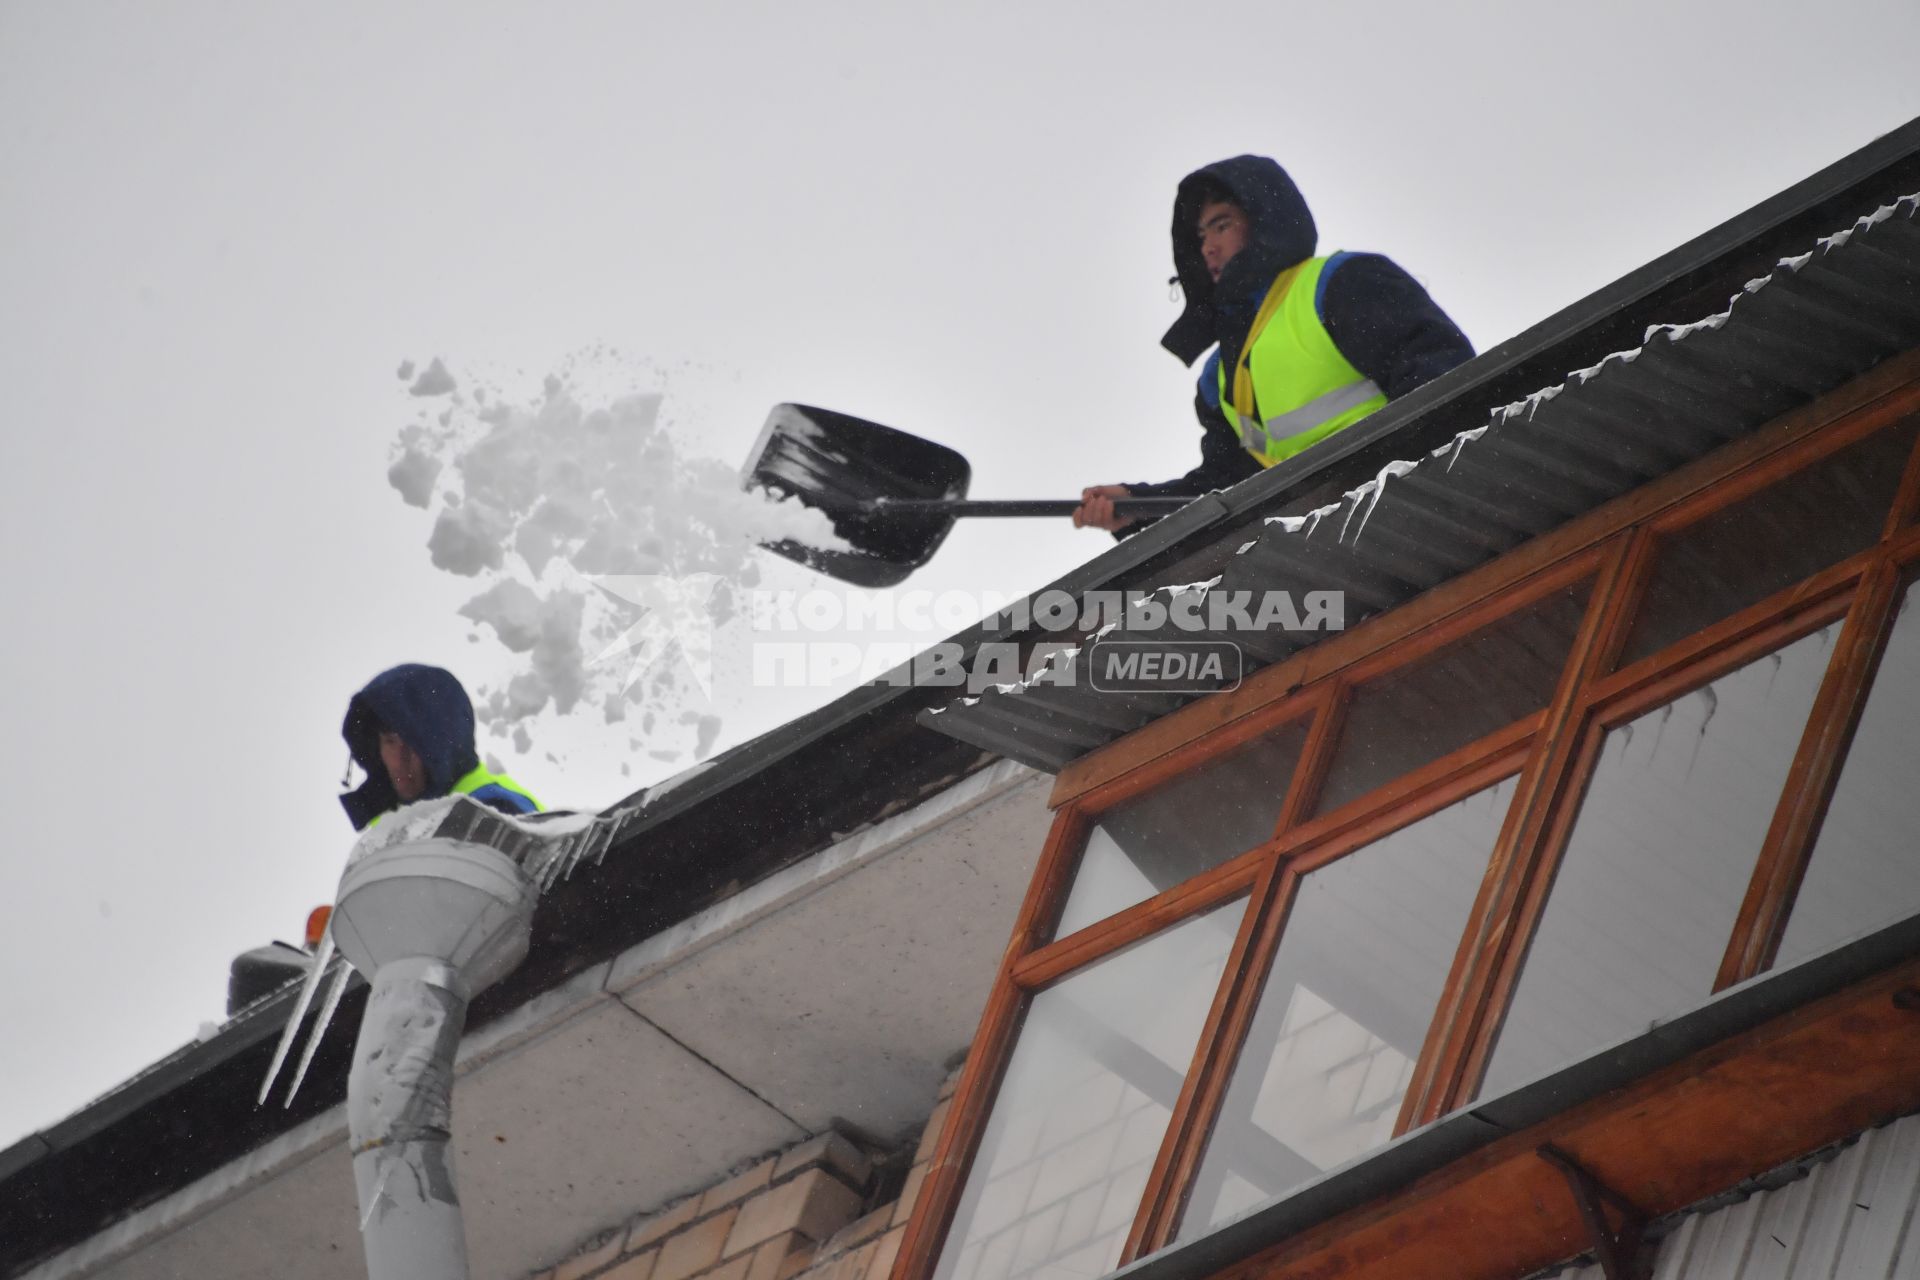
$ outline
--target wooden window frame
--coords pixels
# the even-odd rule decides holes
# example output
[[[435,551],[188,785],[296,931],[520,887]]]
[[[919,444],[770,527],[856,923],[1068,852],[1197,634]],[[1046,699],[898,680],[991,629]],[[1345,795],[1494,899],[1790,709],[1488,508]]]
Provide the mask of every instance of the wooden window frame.
[[[1477,1089],[1607,728],[1819,627],[1845,620],[1804,729],[1714,985],[1715,991],[1764,971],[1771,962],[1888,638],[1902,590],[1920,566],[1920,444],[1910,451],[1877,544],[1616,671],[1662,540],[1920,411],[1920,348],[1889,360],[1844,387],[1401,606],[1254,674],[1237,690],[1198,701],[1061,770],[1050,802],[1057,812],[1007,946],[899,1252],[892,1280],[930,1280],[1032,994],[1098,959],[1244,893],[1249,900],[1119,1263],[1123,1265],[1171,1241],[1303,875],[1509,776],[1519,779],[1398,1116],[1396,1135],[1464,1106]],[[1423,658],[1583,578],[1593,581],[1584,617],[1548,706],[1318,817],[1309,818],[1353,686]],[[1304,719],[1308,730],[1272,839],[1066,938],[1050,939],[1096,815],[1275,729]]]

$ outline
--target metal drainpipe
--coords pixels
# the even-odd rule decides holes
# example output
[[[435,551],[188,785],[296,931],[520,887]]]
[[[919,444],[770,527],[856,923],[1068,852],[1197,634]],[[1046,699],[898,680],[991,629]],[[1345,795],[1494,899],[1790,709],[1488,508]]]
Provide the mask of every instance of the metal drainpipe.
[[[348,1119],[369,1280],[467,1280],[469,1263],[449,1144],[454,1060],[471,998],[514,969],[526,955],[536,888],[514,859],[482,842],[492,836],[512,848],[516,830],[490,813],[453,813],[475,802],[457,797],[407,810],[365,833],[342,878],[331,925],[337,947],[372,982],[348,1082]],[[468,836],[457,839],[430,835],[454,816]]]

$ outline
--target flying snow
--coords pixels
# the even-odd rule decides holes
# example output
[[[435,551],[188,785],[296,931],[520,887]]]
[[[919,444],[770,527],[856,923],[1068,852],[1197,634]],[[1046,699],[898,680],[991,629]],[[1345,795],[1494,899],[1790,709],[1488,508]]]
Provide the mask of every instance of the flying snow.
[[[478,588],[459,611],[504,649],[505,677],[474,685],[480,724],[522,753],[533,749],[539,716],[588,716],[601,725],[625,725],[629,745],[666,761],[706,755],[723,726],[710,709],[711,630],[740,612],[741,593],[759,582],[759,546],[784,539],[822,547],[841,546],[826,517],[795,502],[742,491],[735,466],[687,450],[662,422],[662,397],[656,392],[625,392],[597,401],[557,374],[526,402],[458,380],[437,357],[407,387],[422,402],[394,443],[387,480],[403,501],[433,517],[425,548],[435,568],[474,581]]]

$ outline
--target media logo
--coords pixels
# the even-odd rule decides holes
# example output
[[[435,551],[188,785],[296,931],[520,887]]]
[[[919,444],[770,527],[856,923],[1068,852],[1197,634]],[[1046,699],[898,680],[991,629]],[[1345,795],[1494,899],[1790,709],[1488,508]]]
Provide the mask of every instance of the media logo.
[[[1205,693],[1236,689],[1243,679],[1243,652],[1235,642],[1162,640],[1138,641],[1101,639],[1090,646],[1085,653],[1087,678],[1090,687],[1100,692],[1119,693],[1164,692],[1171,693]]]

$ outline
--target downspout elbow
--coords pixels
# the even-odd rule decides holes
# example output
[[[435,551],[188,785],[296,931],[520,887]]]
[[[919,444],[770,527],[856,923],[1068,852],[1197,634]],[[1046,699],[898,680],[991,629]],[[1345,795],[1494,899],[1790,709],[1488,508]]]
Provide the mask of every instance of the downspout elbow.
[[[454,1065],[471,998],[514,969],[527,954],[537,888],[518,861],[501,850],[524,842],[524,834],[506,820],[459,797],[422,807],[405,822],[397,814],[389,832],[364,835],[343,877],[331,925],[336,945],[371,984],[349,1076],[347,1114],[369,1280],[467,1280],[468,1257],[450,1146]],[[436,835],[442,829],[459,830],[460,838]]]

